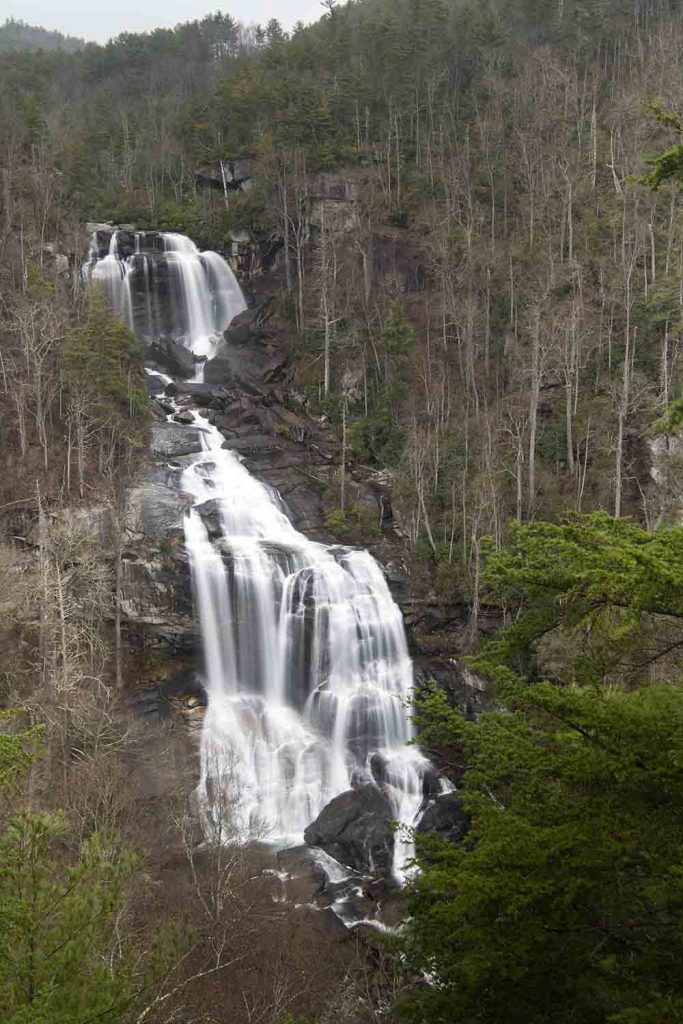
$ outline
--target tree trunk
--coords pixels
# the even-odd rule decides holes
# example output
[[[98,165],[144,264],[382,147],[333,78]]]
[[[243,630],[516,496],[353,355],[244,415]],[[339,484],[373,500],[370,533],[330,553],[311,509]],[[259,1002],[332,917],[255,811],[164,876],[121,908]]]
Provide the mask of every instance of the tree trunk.
[[[529,452],[528,485],[529,490],[528,503],[528,511],[529,517],[533,517],[535,501],[535,466],[538,406],[540,390],[540,310],[535,310],[532,331],[531,374],[529,405]]]
[[[345,500],[346,496],[345,490],[346,484],[346,456],[347,434],[347,398],[344,396],[342,408],[342,443],[340,473],[340,508],[343,513],[345,510],[346,504]]]
[[[291,295],[292,291],[292,287],[290,227],[286,171],[283,168],[280,185],[282,192],[283,214],[283,239],[284,251],[285,273],[287,294]]]
[[[572,403],[572,385],[571,378],[568,377],[565,387],[566,399],[566,447],[567,469],[572,476],[574,471],[573,428]]]
[[[624,360],[622,374],[622,387],[618,410],[618,431],[616,453],[615,478],[615,491],[614,514],[617,519],[621,514],[622,499],[623,455],[624,429],[630,406],[630,396],[632,353],[631,320],[631,280],[634,260],[625,269],[625,341]]]

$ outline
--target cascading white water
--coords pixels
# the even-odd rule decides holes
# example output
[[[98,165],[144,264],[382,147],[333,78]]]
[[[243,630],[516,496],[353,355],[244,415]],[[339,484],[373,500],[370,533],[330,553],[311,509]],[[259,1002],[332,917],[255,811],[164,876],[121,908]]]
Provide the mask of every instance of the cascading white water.
[[[376,783],[387,793],[397,821],[412,825],[423,801],[423,781],[430,764],[412,744],[408,708],[413,673],[400,613],[379,567],[368,552],[311,542],[293,528],[276,494],[251,476],[235,454],[223,448],[222,434],[195,412],[204,447],[182,474],[181,488],[195,497],[195,506],[186,519],[186,539],[203,642],[208,703],[202,732],[199,798],[207,827],[245,839],[256,836],[286,844],[301,842],[304,830],[333,797],[359,783]],[[199,253],[191,240],[175,234],[163,234],[163,263],[176,285],[169,293],[159,275],[159,259],[144,256],[144,236],[135,235],[135,254],[122,258],[115,232],[107,256],[98,259],[95,240],[86,272],[90,279],[101,282],[114,308],[144,338],[153,340],[170,321],[177,337],[198,356],[212,357],[216,336],[245,305],[240,288],[225,261],[215,253]],[[399,877],[412,851],[410,844],[397,835],[393,869]],[[218,516],[220,539],[210,539],[201,513]]]
[[[208,700],[202,739],[202,769],[199,793],[208,821],[224,828],[221,818],[229,813],[233,830],[282,842],[300,842],[304,829],[334,796],[361,782],[375,782],[386,790],[397,820],[411,825],[423,801],[423,778],[429,762],[412,745],[407,703],[412,688],[412,666],[407,650],[400,611],[392,599],[381,569],[367,552],[313,543],[294,529],[272,492],[248,473],[235,454],[222,448],[223,436],[197,414],[205,452],[182,473],[181,488],[194,495],[197,505],[185,523],[204,646]],[[204,501],[220,516],[222,539],[211,544],[200,512]],[[411,847],[397,838],[394,869],[400,874]]]
[[[100,259],[97,235],[92,236],[89,258],[84,267],[84,277],[101,285],[111,306],[142,341],[170,338],[186,346],[198,357],[210,357],[222,339],[222,334],[235,316],[247,306],[236,278],[227,263],[215,252],[201,252],[190,239],[175,232],[123,232],[115,230],[111,235],[108,254]],[[122,252],[120,241],[122,235],[131,243],[127,253]]]

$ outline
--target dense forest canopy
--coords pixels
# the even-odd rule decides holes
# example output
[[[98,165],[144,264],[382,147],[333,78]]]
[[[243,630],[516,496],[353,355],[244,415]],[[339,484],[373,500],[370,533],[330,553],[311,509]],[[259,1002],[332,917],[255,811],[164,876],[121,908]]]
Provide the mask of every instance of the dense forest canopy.
[[[411,539],[443,564],[444,587],[455,574],[475,582],[480,538],[492,532],[500,541],[507,519],[602,507],[652,519],[644,480],[642,429],[663,414],[679,388],[681,224],[677,188],[666,183],[655,193],[636,183],[648,157],[670,144],[676,130],[649,107],[657,99],[672,109],[683,105],[678,67],[683,42],[680,4],[657,0],[547,3],[451,0],[368,0],[330,5],[318,23],[286,33],[276,21],[248,29],[221,13],[169,30],[121,36],[104,46],[90,44],[77,54],[13,52],[2,57],[0,122],[9,191],[8,224],[27,217],[27,202],[44,238],[91,218],[182,230],[218,249],[244,233],[281,247],[293,332],[311,391],[340,426],[347,367],[363,366],[362,403],[348,406],[348,441],[355,458],[397,465]],[[311,196],[335,173],[353,198],[353,227],[337,232],[330,213],[322,231]],[[413,324],[416,342],[397,367],[384,329],[398,302]],[[221,162],[248,160],[252,188],[226,196],[206,186],[206,168],[219,184]],[[15,235],[1,239],[6,274],[16,275],[8,250]],[[313,238],[329,236],[330,245],[310,247]]]
[[[74,53],[85,46],[85,40],[71,36],[66,36],[57,31],[51,31],[40,27],[32,26],[23,21],[9,18],[0,27],[0,52],[9,51],[32,50],[57,50],[69,53]]]
[[[392,471],[394,502],[415,556],[436,562],[440,594],[466,593],[477,616],[482,538],[506,539],[508,522],[601,508],[651,525],[669,514],[652,495],[648,477],[652,424],[674,424],[680,385],[683,237],[676,165],[683,98],[678,70],[683,49],[682,9],[675,0],[527,3],[522,0],[361,0],[327,4],[319,22],[285,32],[277,21],[246,28],[226,13],[145,34],[124,34],[104,45],[89,44],[77,52],[15,50],[0,57],[0,123],[5,183],[0,247],[4,294],[25,288],[28,251],[41,267],[54,240],[73,253],[85,250],[84,221],[99,220],[184,231],[203,245],[225,251],[244,238],[280,275],[279,305],[308,409],[325,414],[344,436],[350,458]],[[225,185],[234,166],[243,166],[249,188]]]

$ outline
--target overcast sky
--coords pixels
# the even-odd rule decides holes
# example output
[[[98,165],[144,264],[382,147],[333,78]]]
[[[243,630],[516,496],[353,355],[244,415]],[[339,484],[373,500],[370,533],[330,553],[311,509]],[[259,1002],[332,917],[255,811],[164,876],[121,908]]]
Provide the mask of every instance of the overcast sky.
[[[324,13],[319,0],[221,0],[126,0],[0,0],[0,23],[10,16],[35,25],[102,42],[124,31],[144,31],[157,27],[172,27],[180,22],[197,19],[216,9],[227,11],[238,20],[248,23],[257,22],[264,23],[274,16],[288,29],[298,20],[306,22],[315,20]]]

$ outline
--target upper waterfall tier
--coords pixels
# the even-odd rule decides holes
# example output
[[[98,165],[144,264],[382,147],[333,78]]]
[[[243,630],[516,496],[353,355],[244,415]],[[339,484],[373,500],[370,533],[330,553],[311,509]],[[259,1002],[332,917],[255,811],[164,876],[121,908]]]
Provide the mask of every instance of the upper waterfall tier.
[[[240,287],[228,263],[214,251],[200,252],[189,238],[175,233],[114,230],[110,237],[99,231],[92,236],[89,257],[84,268],[85,278],[102,286],[111,306],[142,341],[170,338],[190,348],[197,357],[211,356],[229,323],[247,307]]]

